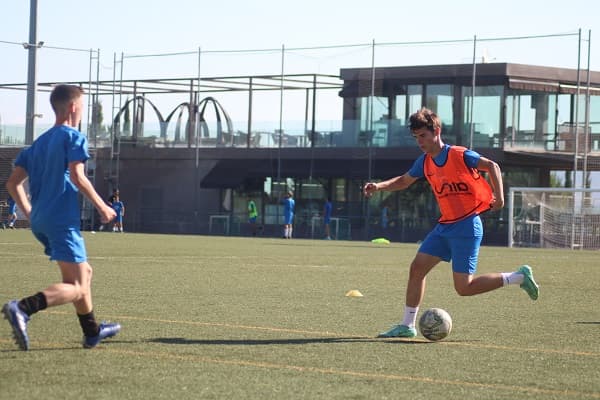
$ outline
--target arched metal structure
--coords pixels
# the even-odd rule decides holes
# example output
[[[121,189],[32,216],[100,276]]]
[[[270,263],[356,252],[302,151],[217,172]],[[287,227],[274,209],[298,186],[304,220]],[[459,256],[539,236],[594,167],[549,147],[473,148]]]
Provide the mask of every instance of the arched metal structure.
[[[182,140],[181,135],[181,127],[183,116],[184,111],[187,110],[188,112],[188,120],[186,121],[185,132],[189,132],[189,125],[191,120],[189,111],[190,111],[190,102],[183,102],[174,108],[171,112],[166,118],[165,123],[165,128],[163,133],[161,130],[161,137],[167,139],[168,126],[172,118],[178,110],[179,112],[177,116],[174,137],[174,142],[177,143],[187,142],[187,140]]]
[[[211,140],[216,147],[226,147],[233,146],[234,131],[232,121],[224,107],[214,97],[206,97],[193,107],[187,102],[180,103],[164,118],[162,114],[152,102],[143,96],[137,96],[125,102],[125,103],[115,116],[114,121],[115,131],[120,139],[122,135],[121,120],[126,117],[132,104],[134,109],[133,126],[131,137],[134,142],[141,136],[145,113],[145,104],[148,103],[154,111],[159,121],[160,127],[160,138],[166,139],[170,122],[176,115],[174,139],[174,143],[187,143],[191,148],[196,142],[194,129],[189,129],[192,122],[197,121],[197,131],[199,141],[206,141]],[[215,135],[211,135],[209,126],[211,109],[213,111],[216,125]],[[184,118],[184,113],[187,109],[188,117],[184,127],[185,137],[182,137],[182,125]]]
[[[197,106],[198,114],[198,131],[202,138],[206,138],[210,137],[210,132],[206,118],[206,114],[208,105],[211,104],[215,114],[216,120],[216,146],[228,147],[233,146],[233,137],[234,139],[233,125],[231,119],[226,111],[220,103],[214,97],[206,97],[199,102]],[[225,122],[226,128],[224,131],[223,127],[223,121]]]
[[[129,109],[129,105],[133,103],[134,113],[132,135],[133,140],[136,141],[140,135],[144,120],[145,112],[145,103],[149,103],[156,115],[159,121],[160,127],[160,137],[166,136],[166,131],[167,125],[164,118],[158,108],[148,99],[143,96],[139,95],[127,100],[115,116],[113,122],[115,128],[114,132],[121,136],[121,116],[128,115]]]

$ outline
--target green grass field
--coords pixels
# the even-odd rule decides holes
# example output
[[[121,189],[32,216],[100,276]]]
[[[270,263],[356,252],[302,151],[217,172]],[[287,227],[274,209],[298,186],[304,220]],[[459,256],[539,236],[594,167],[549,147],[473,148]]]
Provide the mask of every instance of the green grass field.
[[[509,271],[526,262],[532,266],[541,288],[539,300],[533,303],[517,285],[474,297],[459,297],[453,290],[449,264],[442,263],[430,274],[423,308],[442,307],[452,315],[455,328],[445,341],[434,343],[419,337],[414,340],[373,338],[401,318],[408,267],[417,247],[412,244],[376,245],[364,242],[321,241],[101,233],[84,235],[94,272],[95,312],[98,318],[122,323],[122,334],[89,351],[81,349],[81,331],[71,305],[53,308],[35,315],[29,325],[31,351],[21,352],[12,341],[9,323],[0,319],[0,399],[221,399],[225,398],[304,399],[600,399],[600,269],[598,252],[484,247],[478,272]],[[56,265],[48,261],[28,230],[0,231],[1,268],[0,303],[32,294],[60,278]],[[350,289],[361,290],[363,298],[344,297]]]

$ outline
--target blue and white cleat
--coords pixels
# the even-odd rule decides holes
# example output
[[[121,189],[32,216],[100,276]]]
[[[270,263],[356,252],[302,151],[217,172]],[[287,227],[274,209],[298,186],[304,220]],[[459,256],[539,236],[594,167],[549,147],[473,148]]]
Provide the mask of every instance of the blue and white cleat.
[[[84,336],[83,341],[83,348],[90,349],[96,347],[102,340],[108,338],[113,337],[119,333],[121,329],[121,325],[117,323],[104,323],[104,322],[99,325],[99,335],[91,337]]]
[[[29,338],[27,332],[27,324],[30,319],[30,317],[18,307],[18,300],[12,300],[5,304],[2,309],[2,313],[4,314],[4,318],[8,321],[11,326],[16,343],[21,350],[27,351],[29,348]]]

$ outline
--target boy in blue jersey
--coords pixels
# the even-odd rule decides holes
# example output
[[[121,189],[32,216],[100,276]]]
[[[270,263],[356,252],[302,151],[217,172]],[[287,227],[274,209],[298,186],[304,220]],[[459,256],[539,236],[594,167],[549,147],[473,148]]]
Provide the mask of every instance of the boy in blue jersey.
[[[483,226],[479,214],[488,210],[500,210],[504,204],[503,186],[500,168],[495,162],[463,147],[445,145],[441,138],[441,122],[438,116],[430,110],[424,108],[410,116],[410,127],[417,144],[424,153],[414,163],[409,171],[403,175],[379,183],[369,182],[364,187],[364,194],[368,197],[378,191],[404,190],[424,176],[431,185],[442,215],[436,227],[426,236],[410,266],[403,321],[382,333],[378,337],[400,337],[411,338],[416,336],[416,316],[424,295],[426,274],[441,261],[452,262],[454,288],[460,296],[471,296],[494,290],[506,285],[519,284],[533,301],[538,298],[539,288],[533,277],[531,267],[524,265],[514,272],[484,274],[475,276],[480,245],[483,235]],[[486,171],[489,175],[491,186],[480,176],[478,171]]]
[[[123,203],[120,199],[118,191],[113,195],[112,206],[116,214],[115,220],[114,218],[113,232],[123,232],[123,217],[125,213],[125,208]]]
[[[10,324],[18,346],[23,350],[29,350],[29,339],[27,331],[27,324],[32,314],[50,307],[73,302],[83,333],[83,348],[93,348],[104,339],[116,335],[121,329],[119,324],[97,323],[93,311],[91,290],[92,268],[88,263],[83,238],[80,232],[80,213],[78,191],[87,197],[96,208],[100,216],[101,222],[106,223],[115,217],[115,211],[101,199],[84,173],[84,163],[89,157],[86,138],[74,128],[80,124],[83,107],[83,90],[77,86],[59,85],[52,90],[50,101],[56,116],[55,125],[35,140],[31,147],[24,149],[17,157],[14,169],[6,184],[7,189],[22,211],[30,221],[32,233],[43,244],[45,253],[59,265],[63,282],[54,284],[30,297],[10,301],[3,306],[2,312]],[[31,203],[26,195],[24,184],[29,179]]]
[[[294,214],[295,206],[295,202],[293,198],[293,194],[290,190],[286,195],[282,202],[284,206],[284,238],[288,239],[292,239],[293,225]]]
[[[119,189],[115,188],[113,188],[112,194],[109,196],[107,200],[108,204],[112,207],[112,202],[113,204],[116,195],[119,195]],[[105,225],[101,223],[99,227],[99,231],[103,231],[105,227]]]
[[[332,198],[328,197],[324,206],[324,214],[323,219],[325,234],[325,240],[331,240],[330,224],[331,220],[333,206],[332,205],[331,199]]]
[[[13,198],[9,195],[7,201],[7,217],[6,224],[9,228],[13,229],[15,228],[15,224],[17,220],[16,205],[16,203]]]

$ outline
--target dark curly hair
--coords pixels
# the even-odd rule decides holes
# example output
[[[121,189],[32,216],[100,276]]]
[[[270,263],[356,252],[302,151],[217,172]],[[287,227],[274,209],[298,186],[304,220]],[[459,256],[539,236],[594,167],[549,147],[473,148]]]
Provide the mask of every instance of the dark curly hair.
[[[441,128],[441,122],[439,116],[431,110],[424,107],[409,117],[409,127],[412,132],[416,132],[415,131],[425,127],[432,132],[437,128]]]

